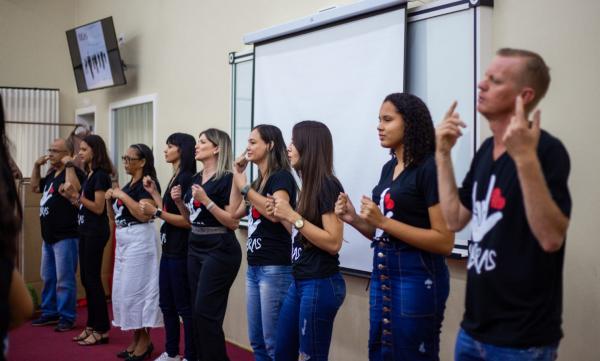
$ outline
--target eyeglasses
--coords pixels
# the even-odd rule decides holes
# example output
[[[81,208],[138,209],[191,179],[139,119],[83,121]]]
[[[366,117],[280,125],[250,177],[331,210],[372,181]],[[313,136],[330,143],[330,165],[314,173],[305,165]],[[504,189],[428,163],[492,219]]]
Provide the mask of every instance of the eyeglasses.
[[[48,153],[54,153],[54,154],[58,153],[62,153],[66,152],[66,150],[62,150],[50,148],[46,151],[48,151]]]
[[[127,156],[123,155],[125,156],[122,156],[121,158],[125,163],[129,163],[134,160],[141,160],[141,158],[135,158]]]

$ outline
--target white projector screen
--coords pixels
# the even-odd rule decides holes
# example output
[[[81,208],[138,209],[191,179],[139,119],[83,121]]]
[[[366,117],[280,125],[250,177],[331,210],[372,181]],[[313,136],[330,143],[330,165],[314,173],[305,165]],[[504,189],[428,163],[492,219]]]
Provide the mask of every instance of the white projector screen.
[[[269,124],[278,126],[282,131],[286,142],[290,142],[292,125],[303,120],[317,120],[327,124],[333,136],[335,173],[357,207],[362,194],[371,197],[371,191],[378,181],[383,164],[390,159],[389,151],[380,146],[376,130],[380,105],[387,94],[404,91],[406,14],[405,8],[401,7],[379,12],[318,29],[255,45],[254,107],[253,112],[254,125]],[[349,226],[344,228],[344,242],[340,254],[340,263],[343,268],[367,272],[371,272],[371,258],[370,241]]]

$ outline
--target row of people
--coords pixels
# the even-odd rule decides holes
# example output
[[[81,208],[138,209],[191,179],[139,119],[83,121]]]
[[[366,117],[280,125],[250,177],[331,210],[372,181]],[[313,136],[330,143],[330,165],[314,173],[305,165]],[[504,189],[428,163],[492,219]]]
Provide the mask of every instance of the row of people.
[[[79,175],[64,156],[49,154],[57,168],[67,167],[42,181],[46,202],[54,189],[79,206],[80,263],[87,269],[84,284],[89,299],[99,283],[100,251],[87,256],[81,244],[94,237],[108,239],[98,228],[86,235],[86,209],[103,218],[105,197],[117,224],[113,296],[114,326],[136,330],[133,342],[121,355],[136,360],[153,352],[146,328],[160,326],[164,317],[167,337],[165,360],[178,357],[179,317],[184,321],[187,360],[227,360],[222,326],[229,292],[241,263],[241,250],[233,232],[242,216],[248,214],[246,294],[249,336],[256,360],[327,360],[335,316],[345,299],[345,284],[339,269],[338,254],[343,242],[343,222],[348,223],[371,241],[374,249],[370,296],[369,360],[438,360],[441,327],[449,291],[449,276],[444,257],[453,249],[454,233],[470,223],[473,232],[468,265],[466,309],[456,347],[456,360],[532,359],[533,355],[543,355],[545,361],[553,359],[562,335],[560,327],[562,270],[565,237],[571,205],[567,184],[569,165],[567,152],[559,141],[540,129],[538,112],[530,127],[526,117],[549,88],[549,70],[539,55],[523,50],[501,49],[479,85],[478,111],[489,120],[493,137],[483,142],[459,191],[455,185],[450,152],[465,125],[452,104],[436,132],[427,106],[416,96],[403,93],[389,94],[381,105],[377,129],[381,146],[392,152],[370,197],[363,196],[359,207],[353,205],[333,171],[333,142],[329,129],[318,121],[303,121],[295,125],[287,148],[278,127],[259,124],[250,134],[245,154],[232,161],[230,136],[216,128],[201,132],[196,144],[192,136],[177,133],[168,138],[164,159],[173,165],[173,175],[162,197],[151,150],[143,144],[132,145],[123,157],[125,169],[133,177],[122,189],[109,187],[107,168],[103,181],[90,181],[100,168],[93,161],[101,152],[85,138],[79,155],[86,164],[88,176]],[[88,326],[77,339],[83,344],[97,344],[108,338],[103,310],[88,315]],[[153,218],[163,219],[160,237],[163,249],[159,267],[153,225]],[[258,166],[258,178],[248,185],[245,172],[250,162]],[[295,170],[303,186],[297,186],[291,170]],[[58,310],[41,316],[56,320]],[[195,160],[202,162],[202,171],[196,173]],[[42,206],[41,218],[51,216]],[[63,181],[55,184],[49,180],[59,177]],[[70,240],[73,234],[62,234],[63,239]]]

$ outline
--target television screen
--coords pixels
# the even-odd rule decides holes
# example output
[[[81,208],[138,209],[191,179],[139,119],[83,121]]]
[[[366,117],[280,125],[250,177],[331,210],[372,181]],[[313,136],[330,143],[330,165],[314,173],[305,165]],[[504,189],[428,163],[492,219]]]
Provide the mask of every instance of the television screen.
[[[112,17],[108,17],[67,31],[66,34],[77,86],[79,92],[81,92],[126,84],[124,72],[119,50]]]

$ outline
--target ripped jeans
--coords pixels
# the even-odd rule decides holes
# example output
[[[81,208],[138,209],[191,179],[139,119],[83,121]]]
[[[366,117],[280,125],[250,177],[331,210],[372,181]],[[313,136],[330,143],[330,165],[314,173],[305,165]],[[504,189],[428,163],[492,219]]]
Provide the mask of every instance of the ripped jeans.
[[[404,244],[393,242],[373,242],[374,251],[373,270],[371,278],[370,301],[369,361],[439,361],[439,347],[441,327],[444,315],[445,303],[449,293],[449,275],[444,257],[415,249]]]
[[[329,349],[332,335],[334,319],[338,310],[344,301],[346,290],[345,283],[341,274],[337,273],[329,277],[318,279],[294,280],[289,289],[283,304],[278,322],[275,361],[295,361],[299,360],[324,361],[328,360]]]

